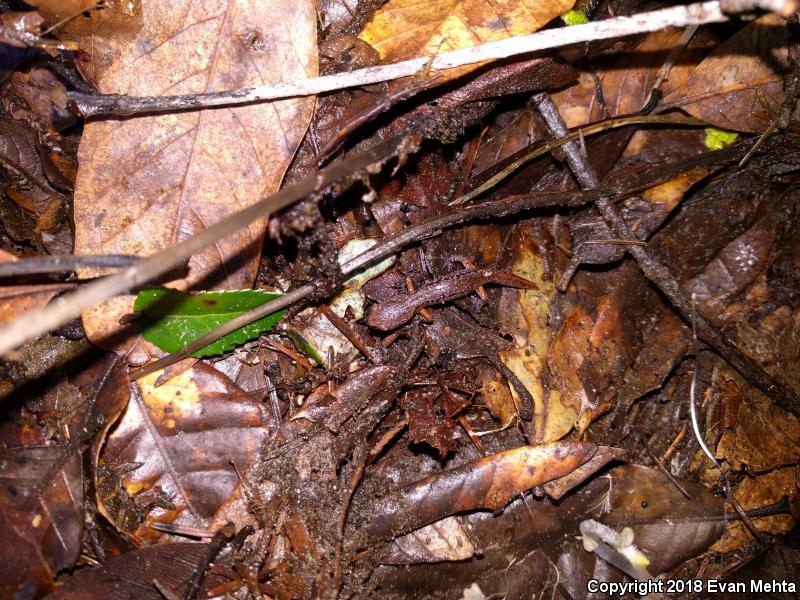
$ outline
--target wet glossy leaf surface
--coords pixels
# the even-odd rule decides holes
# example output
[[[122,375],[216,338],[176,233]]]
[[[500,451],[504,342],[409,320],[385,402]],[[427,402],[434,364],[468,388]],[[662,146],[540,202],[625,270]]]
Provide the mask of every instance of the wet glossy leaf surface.
[[[174,352],[219,326],[244,313],[280,296],[276,294],[255,290],[245,290],[222,292],[209,292],[190,295],[168,288],[150,288],[139,293],[133,305],[134,311],[145,314],[138,323],[144,338],[166,352]],[[219,355],[257,337],[271,329],[284,315],[286,311],[280,311],[256,321],[225,336],[194,353],[195,358]]]
[[[233,463],[243,470],[257,453],[271,419],[265,406],[250,398],[229,379],[211,367],[200,363],[156,387],[157,372],[141,380],[133,388],[128,407],[108,437],[100,455],[99,506],[120,529],[133,532],[144,538],[158,538],[159,534],[146,526],[155,521],[202,528],[207,526],[216,511],[232,491],[237,481]]]

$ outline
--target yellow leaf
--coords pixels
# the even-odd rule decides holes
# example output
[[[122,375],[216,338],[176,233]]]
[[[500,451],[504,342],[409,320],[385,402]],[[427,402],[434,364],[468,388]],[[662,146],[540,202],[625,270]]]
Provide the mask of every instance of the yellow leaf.
[[[377,12],[360,36],[365,41],[370,44],[379,52],[383,62],[391,62],[421,56],[433,56],[443,52],[467,48],[484,43],[532,33],[573,7],[574,0],[504,0],[489,2],[485,0],[392,0]]]

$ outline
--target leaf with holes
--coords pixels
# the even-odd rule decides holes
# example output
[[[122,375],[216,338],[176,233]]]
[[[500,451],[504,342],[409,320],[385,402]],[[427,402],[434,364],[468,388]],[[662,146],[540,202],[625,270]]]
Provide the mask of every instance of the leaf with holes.
[[[145,314],[139,323],[144,338],[166,352],[175,352],[207,333],[238,316],[282,295],[258,290],[247,290],[199,293],[192,295],[169,288],[151,288],[141,291],[134,302],[134,311]],[[284,315],[285,310],[273,313],[232,332],[191,355],[198,358],[221,354],[257,337],[272,328]]]

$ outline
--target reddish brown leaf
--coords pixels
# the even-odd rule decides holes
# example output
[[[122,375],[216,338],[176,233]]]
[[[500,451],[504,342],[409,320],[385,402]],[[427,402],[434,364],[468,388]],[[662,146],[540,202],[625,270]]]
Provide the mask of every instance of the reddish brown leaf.
[[[426,478],[381,498],[374,509],[374,516],[366,526],[368,534],[375,540],[414,529],[455,513],[483,508],[495,510],[501,508],[515,496],[533,487],[565,475],[591,458],[598,448],[593,444],[580,442],[564,442],[541,446],[525,446],[492,455]]]
[[[617,44],[621,47],[619,54],[612,53],[598,58],[599,67],[593,69],[594,75],[584,72],[576,84],[552,95],[568,127],[577,127],[606,118],[638,112],[648,99],[653,85],[660,69],[684,32],[679,28],[649,33],[634,49],[623,42]],[[687,78],[694,60],[699,59],[697,50],[687,49],[682,52],[680,59],[670,71],[668,79],[662,84],[661,92],[668,93]],[[603,113],[601,104],[596,94],[595,80],[600,81],[607,114]]]
[[[458,428],[447,415],[439,404],[438,411],[436,401],[441,392],[438,388],[412,390],[405,394],[401,400],[400,405],[405,410],[408,423],[408,434],[410,442],[419,443],[426,443],[437,450],[441,458],[456,448],[456,442],[458,435]]]
[[[70,283],[62,283],[60,284],[26,285],[16,286],[5,286],[0,289],[0,324],[4,324],[16,318],[25,312],[44,305],[48,302],[58,293],[76,287]]]
[[[117,358],[112,356],[94,362],[72,381],[62,381],[40,399],[37,420],[48,426],[18,432],[22,445],[0,449],[0,536],[9,541],[1,547],[8,550],[0,561],[0,589],[4,595],[10,595],[22,585],[31,586],[40,593],[49,589],[58,572],[73,567],[81,547],[84,518],[84,487],[81,453],[97,430],[107,428],[120,412],[127,398],[128,381]],[[47,437],[52,430],[61,432],[64,439],[57,443]],[[5,436],[4,443],[12,442],[9,436]]]
[[[746,469],[749,473],[761,473],[780,467],[796,464],[800,459],[800,419],[770,402],[763,396],[748,389],[743,389],[743,385],[737,378],[727,371],[715,374],[712,390],[724,405],[732,405],[738,409],[729,422],[722,424],[726,429],[717,433],[721,438],[716,450],[718,458],[724,459],[736,470]]]
[[[231,109],[227,108],[87,124],[81,141],[75,197],[76,253],[122,253],[147,255],[187,238],[275,189],[307,126],[314,99],[304,98]],[[290,3],[217,0],[203,4],[146,0],[141,4],[143,24],[133,40],[117,39],[119,56],[98,78],[101,92],[152,95],[218,91],[316,76],[315,25],[313,6],[308,2]],[[253,286],[265,223],[262,219],[191,258],[186,276],[173,284],[180,287],[198,285],[204,288],[239,289]],[[129,350],[139,337],[107,339],[120,330],[119,318],[131,310],[131,297],[123,297],[84,313],[84,325],[91,340]],[[98,275],[98,271],[83,271],[84,276]],[[131,356],[139,362],[146,356]]]
[[[97,503],[120,527],[134,531],[141,537],[158,537],[158,533],[139,523],[145,516],[147,523],[156,521],[201,528],[207,526],[216,511],[229,496],[238,480],[231,461],[243,470],[261,446],[271,420],[268,407],[253,400],[225,376],[203,362],[196,365],[155,388],[160,371],[141,379],[134,388],[128,407],[117,426],[110,434],[101,455],[101,465],[107,477],[97,485],[101,495]]]
[[[47,596],[48,600],[94,600],[98,598],[150,600],[163,600],[163,596],[153,584],[154,579],[178,597],[182,597],[181,593],[194,573],[208,546],[204,543],[179,542],[172,544],[141,548],[112,559],[101,566],[81,571],[72,576],[65,584]]]
[[[664,105],[678,107],[717,127],[739,131],[760,132],[766,128],[770,119],[767,110],[777,111],[783,99],[782,72],[787,66],[787,47],[789,31],[784,20],[772,13],[761,17],[721,44],[703,61],[699,64],[686,82],[664,99]],[[769,107],[763,107],[757,98],[760,91]]]
[[[66,446],[29,446],[18,448],[0,450],[0,534],[3,540],[0,564],[0,595],[12,598],[17,591],[27,589],[40,594],[49,590],[56,574],[62,569],[71,568],[78,556],[83,528],[83,481],[80,457]]]

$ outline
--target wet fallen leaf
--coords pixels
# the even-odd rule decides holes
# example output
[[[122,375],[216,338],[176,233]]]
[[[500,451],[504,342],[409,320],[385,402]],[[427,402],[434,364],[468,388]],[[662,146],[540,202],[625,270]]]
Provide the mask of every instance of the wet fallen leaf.
[[[647,101],[660,69],[683,34],[683,29],[669,29],[648,34],[632,48],[621,42],[599,57],[591,73],[584,71],[576,84],[553,94],[553,98],[558,104],[565,121],[569,127],[577,127],[606,118],[638,112]],[[703,56],[702,41],[698,42],[703,33],[698,32],[670,70],[668,78],[661,84],[660,91],[666,95],[687,80],[695,65]],[[599,81],[602,92],[602,104],[596,93],[595,81]]]
[[[767,14],[753,22],[721,44],[703,61],[697,66],[686,82],[662,100],[665,106],[678,107],[716,127],[736,131],[761,132],[768,126],[771,116],[767,111],[777,112],[783,99],[782,78],[787,62],[787,46],[789,31],[785,25],[785,21],[775,14]],[[764,108],[759,101],[760,92],[768,105]]]
[[[800,461],[800,420],[795,416],[771,403],[760,394],[742,388],[743,384],[729,372],[715,373],[713,384],[716,394],[724,402],[729,403],[738,408],[729,423],[724,424],[725,430],[717,432],[720,438],[716,448],[716,453],[719,458],[725,460],[737,471],[745,469],[750,473],[763,473],[770,470],[794,464]]]
[[[0,594],[12,598],[18,591],[27,589],[38,595],[50,590],[57,572],[73,567],[80,551],[83,526],[83,481],[80,457],[68,447],[58,446],[32,446],[0,449],[0,534],[4,539],[0,572]]]
[[[411,390],[401,398],[400,404],[406,413],[409,430],[409,440],[415,443],[426,443],[437,450],[442,458],[455,449],[459,428],[445,413],[441,406],[437,406],[437,398],[442,394],[438,388],[431,387],[426,389]]]
[[[618,529],[629,525],[634,531],[636,544],[650,560],[649,572],[654,575],[664,572],[705,550],[721,536],[724,529],[723,512],[723,499],[714,496],[703,485],[681,479],[677,482],[691,497],[691,501],[658,469],[641,465],[626,465],[612,471],[609,480],[608,496],[603,509],[602,522]]]
[[[786,224],[780,211],[776,209],[768,211],[746,231],[728,244],[708,263],[703,271],[684,284],[685,289],[696,296],[699,310],[712,319],[717,317],[730,302],[732,298],[752,283],[756,277],[767,269],[775,257],[774,246]]]
[[[260,290],[237,290],[218,292],[208,292],[191,295],[168,288],[150,288],[139,293],[134,303],[133,310],[144,315],[138,322],[144,338],[166,352],[176,352],[186,345],[223,324],[281,295]],[[270,330],[283,316],[286,311],[278,311],[234,331],[192,354],[196,358],[222,354]]]
[[[540,231],[544,228],[539,224],[532,224],[530,236],[526,231],[527,227],[521,227],[520,242],[514,246],[514,260],[511,272],[535,283],[539,289],[527,290],[504,289],[498,310],[498,317],[501,331],[512,335],[515,346],[512,350],[502,350],[499,355],[505,364],[520,379],[534,399],[534,422],[536,429],[532,437],[541,442],[553,441],[564,436],[574,425],[577,415],[577,409],[562,398],[559,390],[546,390],[542,382],[542,374],[545,367],[550,344],[548,326],[551,303],[557,292],[541,249],[534,241],[533,231]],[[512,387],[512,394],[517,395]]]
[[[63,585],[47,596],[48,600],[92,600],[98,598],[137,598],[141,600],[163,600],[164,597],[153,584],[154,579],[178,597],[194,573],[209,544],[189,542],[178,542],[173,544],[140,548],[110,560],[101,566],[81,571],[72,577]]]
[[[110,433],[100,456],[100,466],[115,477],[107,475],[98,485],[100,496],[98,503],[102,511],[123,530],[128,530],[143,538],[158,538],[159,534],[145,526],[152,522],[164,522],[201,528],[207,526],[219,506],[227,499],[237,482],[236,474],[231,461],[243,470],[259,449],[272,419],[268,407],[251,399],[226,377],[208,365],[197,363],[190,369],[155,387],[159,371],[141,379],[135,387],[128,405],[118,424]]]
[[[221,109],[87,124],[81,141],[75,197],[76,253],[121,253],[148,255],[188,237],[275,190],[307,126],[314,99],[302,98],[232,109]],[[122,35],[119,57],[98,77],[101,92],[151,95],[217,91],[316,76],[314,8],[307,2],[284,4],[243,0],[227,3],[220,0],[198,6],[187,1],[166,3],[148,0],[142,2],[142,27],[130,44]],[[172,283],[176,288],[199,285],[206,289],[243,289],[253,286],[265,223],[263,219],[191,257],[185,277]],[[119,318],[131,311],[132,297],[122,297],[84,313],[84,325],[90,338],[103,345],[130,351],[139,339],[131,331],[121,332]],[[132,354],[130,360],[140,363],[147,355]],[[82,276],[96,276],[99,271],[83,270]]]
[[[788,532],[797,521],[800,511],[798,504],[798,488],[797,483],[800,473],[797,466],[793,465],[753,476],[746,476],[738,486],[735,496],[745,510],[778,502],[784,496],[789,496],[791,509],[789,514],[780,514],[753,520],[755,527],[760,531],[778,535]],[[714,545],[713,550],[722,553],[727,553],[738,549],[742,546],[752,542],[752,535],[742,523],[737,521],[729,523],[725,536]]]
[[[14,174],[4,186],[7,195],[23,208],[32,212],[36,219],[36,232],[54,228],[57,224],[57,214],[64,202],[64,197],[60,192],[54,189],[47,177],[46,170],[56,170],[51,164],[43,164],[50,159],[37,142],[34,130],[26,123],[3,116],[0,120],[0,162]]]
[[[81,454],[97,430],[109,427],[121,410],[127,398],[127,381],[116,357],[95,361],[73,381],[64,380],[42,398],[42,410],[38,419],[64,435],[60,441],[47,440],[48,426],[32,430],[18,440],[24,444],[0,449],[0,533],[6,541],[3,545],[0,573],[0,594],[11,596],[26,589],[37,594],[49,591],[58,572],[74,567],[80,551],[84,527],[84,484]],[[6,438],[3,445],[12,441]]]
[[[367,534],[375,540],[415,529],[454,513],[484,508],[494,510],[501,508],[515,496],[533,487],[565,475],[591,458],[597,449],[594,444],[579,442],[563,442],[542,446],[525,446],[486,457],[456,468],[431,476],[385,496],[378,501],[373,510],[373,517],[366,526]]]

